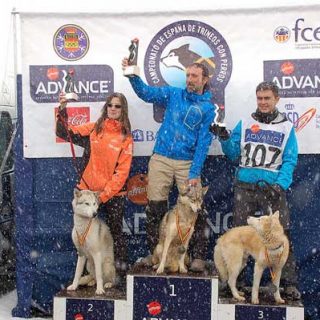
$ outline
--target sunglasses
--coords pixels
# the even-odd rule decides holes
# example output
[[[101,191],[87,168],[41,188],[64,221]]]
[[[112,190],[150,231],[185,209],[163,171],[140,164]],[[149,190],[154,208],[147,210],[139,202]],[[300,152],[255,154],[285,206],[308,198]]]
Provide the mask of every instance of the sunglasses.
[[[107,106],[108,107],[110,108],[114,106],[115,108],[120,109],[122,106],[118,104],[116,104],[108,103]]]

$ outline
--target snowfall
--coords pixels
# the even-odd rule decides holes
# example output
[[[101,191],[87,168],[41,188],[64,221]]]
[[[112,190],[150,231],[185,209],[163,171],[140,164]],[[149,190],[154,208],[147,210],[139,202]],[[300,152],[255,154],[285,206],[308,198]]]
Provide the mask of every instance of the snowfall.
[[[11,310],[16,306],[17,300],[17,294],[16,290],[15,290],[0,296],[0,320],[8,320],[13,319],[17,320],[20,319],[24,319],[22,318],[12,317],[11,314]],[[53,319],[51,318],[32,318],[32,320],[40,320],[44,319],[47,320]]]

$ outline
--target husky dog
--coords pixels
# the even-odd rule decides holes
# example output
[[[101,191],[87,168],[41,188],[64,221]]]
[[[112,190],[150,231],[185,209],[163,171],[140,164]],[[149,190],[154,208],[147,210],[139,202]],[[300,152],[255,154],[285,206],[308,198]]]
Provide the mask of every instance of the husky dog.
[[[189,242],[194,231],[194,226],[199,213],[202,211],[203,198],[208,189],[208,187],[203,188],[199,185],[195,186],[184,186],[179,194],[176,206],[171,210],[166,213],[161,222],[159,232],[159,236],[160,240],[153,253],[152,259],[152,263],[157,274],[160,274],[164,272],[165,268],[172,272],[187,273],[187,268],[185,264],[187,260],[186,254]]]
[[[96,193],[88,190],[82,190],[74,189],[74,198],[72,203],[74,214],[74,226],[72,232],[72,239],[78,252],[78,257],[76,269],[73,282],[66,290],[76,290],[79,285],[87,285],[92,286],[97,283],[96,294],[100,295],[104,293],[104,288],[109,288],[114,285],[116,276],[114,262],[113,239],[108,226],[101,220],[97,217],[98,201]],[[89,274],[82,277],[85,264]]]
[[[289,243],[279,219],[279,210],[273,214],[262,216],[258,218],[254,217],[247,218],[248,226],[235,227],[227,232],[219,238],[214,250],[214,261],[222,281],[227,281],[234,298],[240,301],[245,301],[243,293],[238,291],[236,287],[236,281],[238,276],[246,264],[248,256],[251,255],[255,260],[253,285],[251,302],[258,305],[259,301],[258,295],[261,277],[265,268],[269,267],[275,291],[274,298],[279,305],[285,302],[280,295],[279,286],[282,269],[287,260],[289,252]]]
[[[168,68],[173,67],[177,68],[183,71],[185,71],[187,67],[196,62],[202,63],[208,68],[209,72],[209,77],[212,77],[216,67],[213,57],[208,58],[204,58],[189,48],[190,44],[186,44],[179,47],[180,48],[175,48],[170,51],[167,56],[161,58],[161,62]]]

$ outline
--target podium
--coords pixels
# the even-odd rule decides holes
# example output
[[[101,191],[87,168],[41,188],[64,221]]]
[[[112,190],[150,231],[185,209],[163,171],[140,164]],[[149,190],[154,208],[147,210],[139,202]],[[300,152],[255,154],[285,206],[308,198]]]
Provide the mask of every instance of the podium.
[[[75,291],[71,291],[63,290],[54,297],[54,309],[53,320],[122,320],[127,319],[128,312],[131,312],[131,306],[127,304],[126,296],[125,292],[115,288],[108,289],[104,295],[95,295],[95,287],[82,287]]]
[[[290,302],[284,305],[276,305],[270,292],[261,288],[259,296],[261,305],[250,305],[250,294],[246,294],[248,303],[238,303],[231,297],[225,297],[219,296],[218,281],[217,275],[209,272],[203,275],[190,272],[186,274],[170,274],[158,275],[150,268],[134,266],[127,276],[126,291],[115,288],[108,289],[103,296],[95,296],[95,287],[85,287],[73,292],[63,290],[54,297],[54,320],[170,320],[300,320],[304,320],[304,309],[301,302]]]

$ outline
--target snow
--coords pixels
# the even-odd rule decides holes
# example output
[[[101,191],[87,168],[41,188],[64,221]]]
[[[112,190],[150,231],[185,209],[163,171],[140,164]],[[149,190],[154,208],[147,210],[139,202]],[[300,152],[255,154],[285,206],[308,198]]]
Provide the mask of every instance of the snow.
[[[8,320],[12,319],[16,320],[23,319],[25,318],[21,318],[13,317],[11,315],[11,310],[16,306],[17,300],[17,294],[16,290],[15,290],[4,295],[0,295],[0,320]],[[32,318],[32,320],[49,320],[52,318]]]

